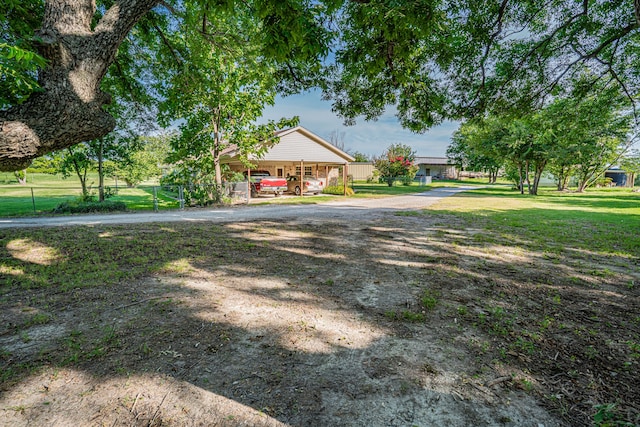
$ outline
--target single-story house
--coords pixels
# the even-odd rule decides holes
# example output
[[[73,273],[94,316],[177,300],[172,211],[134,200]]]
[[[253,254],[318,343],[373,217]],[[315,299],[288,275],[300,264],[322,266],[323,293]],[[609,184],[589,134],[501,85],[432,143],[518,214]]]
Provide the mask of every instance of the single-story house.
[[[345,187],[349,163],[355,160],[352,156],[336,147],[324,139],[301,126],[278,131],[275,136],[279,137],[279,142],[271,147],[259,158],[255,156],[249,160],[257,166],[252,170],[268,171],[270,175],[279,177],[298,176],[302,173],[306,176],[312,176],[323,181],[325,186],[333,184],[342,183]],[[238,157],[236,151],[230,150],[221,157],[221,162],[230,166],[231,170],[242,172],[247,170]]]
[[[456,166],[451,164],[448,158],[444,157],[415,157],[414,164],[419,167],[417,174],[417,176],[429,176],[438,179],[457,179],[457,170]]]

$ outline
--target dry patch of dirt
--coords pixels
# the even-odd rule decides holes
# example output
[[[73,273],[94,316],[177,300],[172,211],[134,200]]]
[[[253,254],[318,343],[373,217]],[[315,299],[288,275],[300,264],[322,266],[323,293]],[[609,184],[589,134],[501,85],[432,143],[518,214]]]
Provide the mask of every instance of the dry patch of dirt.
[[[184,255],[167,260],[140,279],[64,291],[43,287],[4,287],[0,307],[0,364],[4,373],[0,393],[0,426],[58,425],[223,426],[552,426],[589,424],[596,404],[617,403],[625,419],[638,423],[639,385],[635,376],[638,361],[628,343],[638,337],[638,289],[624,285],[640,279],[627,260],[607,260],[618,267],[594,284],[584,270],[585,256],[565,253],[560,264],[535,253],[473,238],[482,232],[438,215],[397,216],[391,214],[355,221],[325,219],[231,223],[213,231],[207,224],[143,225],[168,245],[185,245]],[[143,226],[114,226],[88,231],[115,238],[135,236]],[[209,234],[210,245],[189,251],[188,236]],[[26,262],[36,262],[22,240],[11,250],[29,254]],[[47,263],[60,255],[48,253]]]

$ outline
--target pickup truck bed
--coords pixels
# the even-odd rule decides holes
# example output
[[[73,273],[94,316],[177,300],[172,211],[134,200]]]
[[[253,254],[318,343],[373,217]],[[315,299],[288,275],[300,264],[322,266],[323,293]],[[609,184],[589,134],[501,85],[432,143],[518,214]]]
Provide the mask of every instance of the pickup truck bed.
[[[256,171],[251,173],[250,177],[251,185],[251,195],[254,197],[261,194],[273,194],[277,197],[287,191],[287,182],[285,178],[271,177],[268,171]]]

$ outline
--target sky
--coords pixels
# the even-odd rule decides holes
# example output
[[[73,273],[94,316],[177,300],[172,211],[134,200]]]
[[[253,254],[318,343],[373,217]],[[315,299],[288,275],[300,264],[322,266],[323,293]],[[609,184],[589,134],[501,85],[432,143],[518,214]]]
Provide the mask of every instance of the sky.
[[[358,119],[355,126],[344,126],[342,120],[331,111],[331,102],[322,100],[320,91],[313,91],[307,93],[284,97],[278,96],[275,106],[266,108],[262,118],[277,120],[284,117],[300,116],[300,125],[326,140],[330,142],[332,132],[344,133],[344,147],[346,151],[363,153],[369,156],[380,156],[390,144],[397,143],[407,144],[415,150],[417,156],[424,156],[445,157],[446,149],[450,142],[452,133],[458,128],[459,122],[446,122],[423,134],[417,134],[403,129],[392,112],[387,112],[376,121],[367,122],[363,119]]]

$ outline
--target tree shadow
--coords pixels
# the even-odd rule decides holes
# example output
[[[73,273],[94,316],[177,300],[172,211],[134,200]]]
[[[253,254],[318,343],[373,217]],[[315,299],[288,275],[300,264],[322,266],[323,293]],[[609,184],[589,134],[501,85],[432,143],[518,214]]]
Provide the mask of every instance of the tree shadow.
[[[552,424],[558,422],[533,403],[527,380],[538,393],[571,392],[562,398],[576,406],[565,414],[567,420],[584,420],[589,406],[575,389],[591,380],[604,382],[596,397],[602,402],[621,401],[625,406],[638,397],[623,363],[632,358],[624,343],[637,335],[638,290],[623,286],[631,276],[625,271],[602,277],[585,274],[581,246],[566,248],[557,255],[526,246],[525,242],[490,231],[458,216],[443,213],[405,217],[386,216],[367,221],[311,220],[262,221],[225,224],[151,224],[0,231],[0,272],[2,276],[2,382],[0,400],[6,406],[18,407],[26,390],[38,398],[27,409],[11,411],[13,421],[42,420],[37,414],[60,414],[60,402],[52,407],[43,403],[53,398],[29,380],[61,370],[89,376],[78,389],[96,387],[84,397],[90,404],[112,409],[98,414],[100,422],[155,422],[181,419],[176,406],[194,407],[186,397],[173,401],[171,409],[163,406],[167,396],[147,388],[163,384],[177,396],[179,387],[206,391],[211,406],[193,418],[231,426],[249,421],[254,425],[402,425],[447,422],[462,425],[493,425],[524,422],[533,415]],[[606,263],[624,270],[630,266],[627,257],[610,257]],[[121,389],[114,401],[99,400],[107,390],[105,384]],[[499,390],[486,384],[505,375],[511,377]],[[434,308],[428,308],[422,300],[427,293],[437,300]],[[552,375],[561,375],[557,387],[549,382]],[[558,410],[557,402],[545,399],[543,403]],[[590,345],[597,353],[584,353]]]

